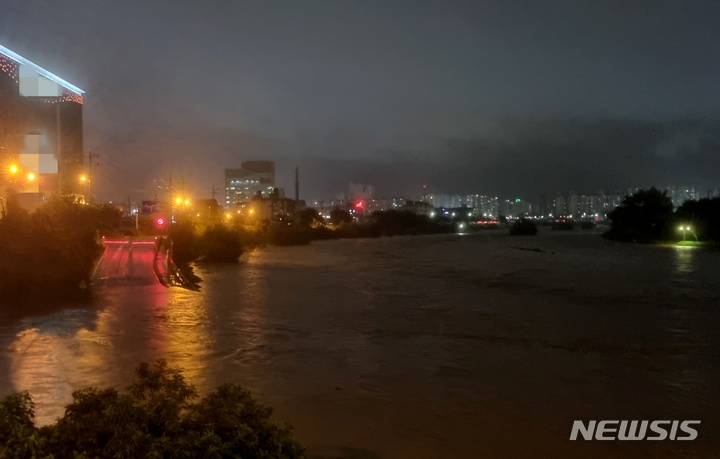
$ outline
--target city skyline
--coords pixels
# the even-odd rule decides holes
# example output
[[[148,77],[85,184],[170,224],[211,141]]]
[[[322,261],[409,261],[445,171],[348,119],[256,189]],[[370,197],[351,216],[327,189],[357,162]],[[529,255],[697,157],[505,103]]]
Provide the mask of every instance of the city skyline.
[[[349,181],[368,182],[406,196],[423,183],[456,194],[484,187],[494,194],[549,194],[558,189],[643,187],[665,183],[694,183],[701,189],[716,188],[720,172],[720,98],[714,88],[720,65],[712,59],[720,34],[712,19],[720,12],[716,2],[694,2],[692,6],[644,1],[631,5],[560,5],[554,2],[453,2],[438,4],[353,2],[300,4],[292,2],[240,3],[217,9],[201,5],[157,0],[133,4],[9,0],[0,19],[0,42],[88,91],[85,109],[86,149],[101,156],[94,187],[102,199],[146,196],[154,181],[169,174],[183,176],[198,193],[222,182],[223,170],[252,159],[274,160],[278,167],[278,182],[292,184],[295,166],[301,168],[304,198],[331,194]]]

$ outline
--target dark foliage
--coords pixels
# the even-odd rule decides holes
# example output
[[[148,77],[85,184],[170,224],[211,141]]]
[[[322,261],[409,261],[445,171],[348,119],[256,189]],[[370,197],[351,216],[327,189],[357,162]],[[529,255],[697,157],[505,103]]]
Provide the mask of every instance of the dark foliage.
[[[54,196],[32,213],[13,211],[0,221],[0,239],[4,251],[0,259],[0,297],[15,300],[41,296],[61,299],[82,295],[81,282],[88,284],[92,269],[102,249],[98,242],[99,228],[112,227],[119,215],[113,208],[97,207],[76,204],[70,197]]]
[[[352,217],[348,211],[343,209],[333,209],[330,213],[330,221],[333,225],[337,226],[343,224],[348,224],[352,222]]]
[[[527,219],[521,219],[512,224],[510,228],[510,235],[536,235],[538,231],[536,224],[532,221]]]
[[[665,192],[661,192],[654,187],[648,190],[641,190],[631,195],[626,196],[618,207],[607,215],[612,227],[603,236],[607,238],[620,241],[648,243],[671,239],[672,235],[673,211],[673,205],[671,200]]]
[[[692,227],[692,230],[699,240],[708,241],[720,242],[720,198],[714,198],[710,199],[702,199],[697,201],[693,200],[687,201],[676,210],[676,221],[682,224],[686,224]]]
[[[298,213],[297,217],[299,225],[310,228],[311,227],[319,227],[324,226],[325,223],[323,218],[317,210],[312,208],[306,208]]]
[[[243,252],[242,235],[239,229],[221,224],[217,224],[206,229],[204,233],[198,234],[192,223],[188,221],[179,221],[172,226],[171,235],[173,246],[173,260],[180,265],[199,260],[210,262],[236,262]]]
[[[198,254],[204,261],[215,262],[236,262],[243,252],[240,233],[236,230],[220,224],[210,227],[200,238]]]
[[[34,423],[34,406],[28,393],[13,394],[0,399],[0,457],[115,458],[163,457],[168,458],[300,458],[304,457],[303,449],[292,437],[291,426],[277,424],[271,417],[272,409],[255,401],[247,391],[238,386],[230,384],[221,386],[215,391],[196,403],[197,393],[194,387],[186,383],[180,369],[168,367],[167,363],[161,360],[154,367],[143,363],[137,370],[137,381],[131,385],[125,394],[113,389],[88,388],[73,392],[73,401],[56,424],[39,428]]]
[[[200,237],[196,234],[192,222],[181,220],[172,224],[170,231],[170,237],[172,241],[173,251],[173,259],[177,264],[188,263],[197,259],[200,255]]]

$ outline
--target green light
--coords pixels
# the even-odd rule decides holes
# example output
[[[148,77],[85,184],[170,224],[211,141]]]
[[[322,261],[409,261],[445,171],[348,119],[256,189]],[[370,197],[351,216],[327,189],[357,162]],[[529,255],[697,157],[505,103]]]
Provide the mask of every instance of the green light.
[[[516,198],[515,202],[517,203],[521,202],[521,199],[520,198]]]

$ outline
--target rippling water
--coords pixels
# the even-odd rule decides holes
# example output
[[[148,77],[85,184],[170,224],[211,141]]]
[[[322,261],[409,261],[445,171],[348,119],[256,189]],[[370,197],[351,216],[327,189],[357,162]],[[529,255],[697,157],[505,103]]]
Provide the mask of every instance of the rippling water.
[[[720,279],[720,254],[693,248],[655,247],[616,244],[588,234],[543,234],[531,239],[488,232],[483,234],[321,242],[305,247],[267,248],[244,254],[239,265],[198,267],[198,273],[204,280],[201,293],[152,285],[108,285],[99,290],[96,304],[48,313],[16,312],[0,317],[0,393],[29,389],[37,403],[40,421],[49,422],[61,414],[74,389],[89,385],[128,385],[138,362],[163,357],[185,369],[189,380],[205,393],[224,381],[243,384],[276,409],[277,417],[295,424],[297,435],[313,452],[331,457],[376,458],[626,456],[707,456],[720,449]],[[702,419],[697,442],[567,442],[573,419]]]

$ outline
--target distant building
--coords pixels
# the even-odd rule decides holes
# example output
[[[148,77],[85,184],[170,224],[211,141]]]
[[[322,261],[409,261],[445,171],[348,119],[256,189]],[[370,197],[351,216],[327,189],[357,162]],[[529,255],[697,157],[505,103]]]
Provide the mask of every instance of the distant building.
[[[571,193],[567,200],[566,207],[566,211],[568,215],[572,216],[576,216],[579,212],[579,196],[575,193]]]
[[[431,204],[423,201],[415,201],[407,200],[403,206],[399,208],[399,210],[412,212],[418,215],[430,216],[433,214],[434,208]]]
[[[677,207],[681,206],[685,201],[690,200],[698,200],[698,195],[694,186],[673,186],[665,188],[665,190],[672,201],[674,206]]]
[[[298,212],[305,208],[305,202],[287,198],[279,197],[277,193],[273,193],[270,197],[254,198],[246,203],[246,211],[245,215],[248,217],[248,221],[261,225],[278,224],[289,224],[294,222]]]
[[[259,193],[261,197],[270,197],[275,186],[275,165],[273,161],[246,161],[241,163],[241,168],[225,169],[225,207],[231,207],[243,204],[255,197]]]
[[[511,217],[515,218],[527,216],[533,214],[533,208],[532,204],[519,198],[509,199],[502,202],[500,210],[500,214],[501,214],[507,217]],[[495,215],[487,215],[491,217]]]
[[[461,195],[431,194],[427,196],[427,202],[438,208],[454,208],[467,207],[471,209],[479,215],[487,217],[497,216],[500,212],[500,203],[498,197],[477,194]]]
[[[83,90],[69,83],[5,47],[0,46],[0,162],[5,167],[13,166],[13,173],[3,170],[0,179],[2,190],[10,187],[19,193],[20,204],[24,207],[35,207],[46,195],[58,191],[69,194],[84,194],[86,183],[80,183],[80,177],[83,173]]]
[[[374,198],[375,194],[373,185],[369,184],[357,184],[350,181],[348,188],[348,192],[347,199],[350,200],[370,200]]]
[[[567,210],[566,201],[565,197],[561,195],[557,195],[554,201],[554,206],[553,215],[556,217],[565,215]]]

